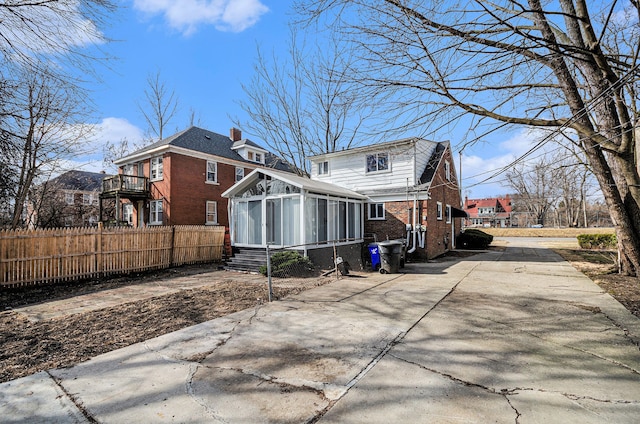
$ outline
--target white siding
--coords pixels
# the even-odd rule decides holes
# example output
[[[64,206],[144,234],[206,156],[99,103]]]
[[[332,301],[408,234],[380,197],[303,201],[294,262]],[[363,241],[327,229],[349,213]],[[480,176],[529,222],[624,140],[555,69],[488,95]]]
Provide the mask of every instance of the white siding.
[[[352,154],[341,153],[333,157],[329,156],[323,159],[329,161],[329,173],[321,175],[317,174],[317,162],[313,162],[311,179],[330,183],[356,191],[396,187],[405,189],[408,178],[409,185],[415,185],[423,172],[435,148],[436,143],[423,140],[419,140],[415,145],[403,144],[397,147],[384,146],[379,150],[372,149],[365,152],[360,151]],[[390,172],[382,172],[366,173],[366,154],[389,151],[390,157]]]

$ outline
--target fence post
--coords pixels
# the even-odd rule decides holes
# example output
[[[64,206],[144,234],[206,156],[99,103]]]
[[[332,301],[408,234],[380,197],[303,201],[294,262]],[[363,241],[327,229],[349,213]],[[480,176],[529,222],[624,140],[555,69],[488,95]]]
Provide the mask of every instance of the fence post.
[[[173,267],[174,261],[175,241],[175,237],[176,227],[175,225],[170,228],[172,228],[171,235],[171,241],[169,259],[169,264],[168,268],[169,268]]]
[[[103,277],[102,273],[104,268],[103,261],[103,257],[102,253],[103,251],[102,240],[103,224],[101,220],[98,224],[98,228],[96,240],[95,252],[96,264],[96,272],[99,277]]]
[[[271,272],[271,268],[270,253],[269,246],[267,243],[266,250],[266,265],[267,269],[268,285],[268,301],[271,302],[272,300],[272,283]]]

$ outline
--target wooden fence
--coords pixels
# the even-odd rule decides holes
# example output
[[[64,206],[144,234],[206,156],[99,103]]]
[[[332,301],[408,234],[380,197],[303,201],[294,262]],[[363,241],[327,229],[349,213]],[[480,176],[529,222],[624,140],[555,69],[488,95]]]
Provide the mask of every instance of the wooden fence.
[[[74,228],[38,230],[0,230],[0,286],[13,287],[68,281],[178,266],[186,264],[221,261],[224,244],[225,227],[197,226],[166,226],[142,228]]]

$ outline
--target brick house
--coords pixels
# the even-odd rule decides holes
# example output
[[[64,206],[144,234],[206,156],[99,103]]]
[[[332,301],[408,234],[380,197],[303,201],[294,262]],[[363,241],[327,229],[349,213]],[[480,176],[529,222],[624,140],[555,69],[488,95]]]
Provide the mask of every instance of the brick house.
[[[251,140],[243,139],[240,129],[232,128],[229,137],[193,126],[185,130],[143,148],[115,161],[119,168],[119,174],[111,178],[105,179],[101,199],[115,198],[117,203],[123,206],[117,211],[116,220],[135,226],[156,225],[230,225],[227,210],[228,200],[220,196],[223,192],[256,168],[273,168],[288,171],[290,167]]]
[[[340,151],[311,157],[312,169],[311,179],[333,184],[351,190],[367,197],[367,203],[364,212],[364,228],[365,242],[367,237],[378,240],[395,239],[406,239],[409,253],[420,258],[433,258],[455,247],[455,240],[462,227],[461,219],[467,215],[460,209],[461,199],[449,142],[435,142],[417,138],[408,138],[400,140]]]
[[[473,199],[465,198],[464,208],[469,217],[466,222],[466,226],[471,227],[498,227],[502,228],[511,226],[511,221],[513,209],[512,206],[512,200],[508,194],[504,197]]]
[[[111,177],[103,173],[98,173],[76,170],[70,170],[38,186],[31,196],[27,205],[27,218],[29,228],[37,228],[96,226],[99,221],[99,196],[101,191],[103,179]],[[106,205],[105,209],[113,210],[113,203]]]

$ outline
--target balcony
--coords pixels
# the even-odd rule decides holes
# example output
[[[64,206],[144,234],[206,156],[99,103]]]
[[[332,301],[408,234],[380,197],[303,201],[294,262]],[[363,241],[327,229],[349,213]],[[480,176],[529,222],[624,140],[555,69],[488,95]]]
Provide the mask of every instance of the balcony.
[[[118,174],[114,176],[103,179],[101,197],[104,198],[113,198],[111,197],[130,199],[145,199],[150,197],[149,180],[147,177],[142,177]]]

